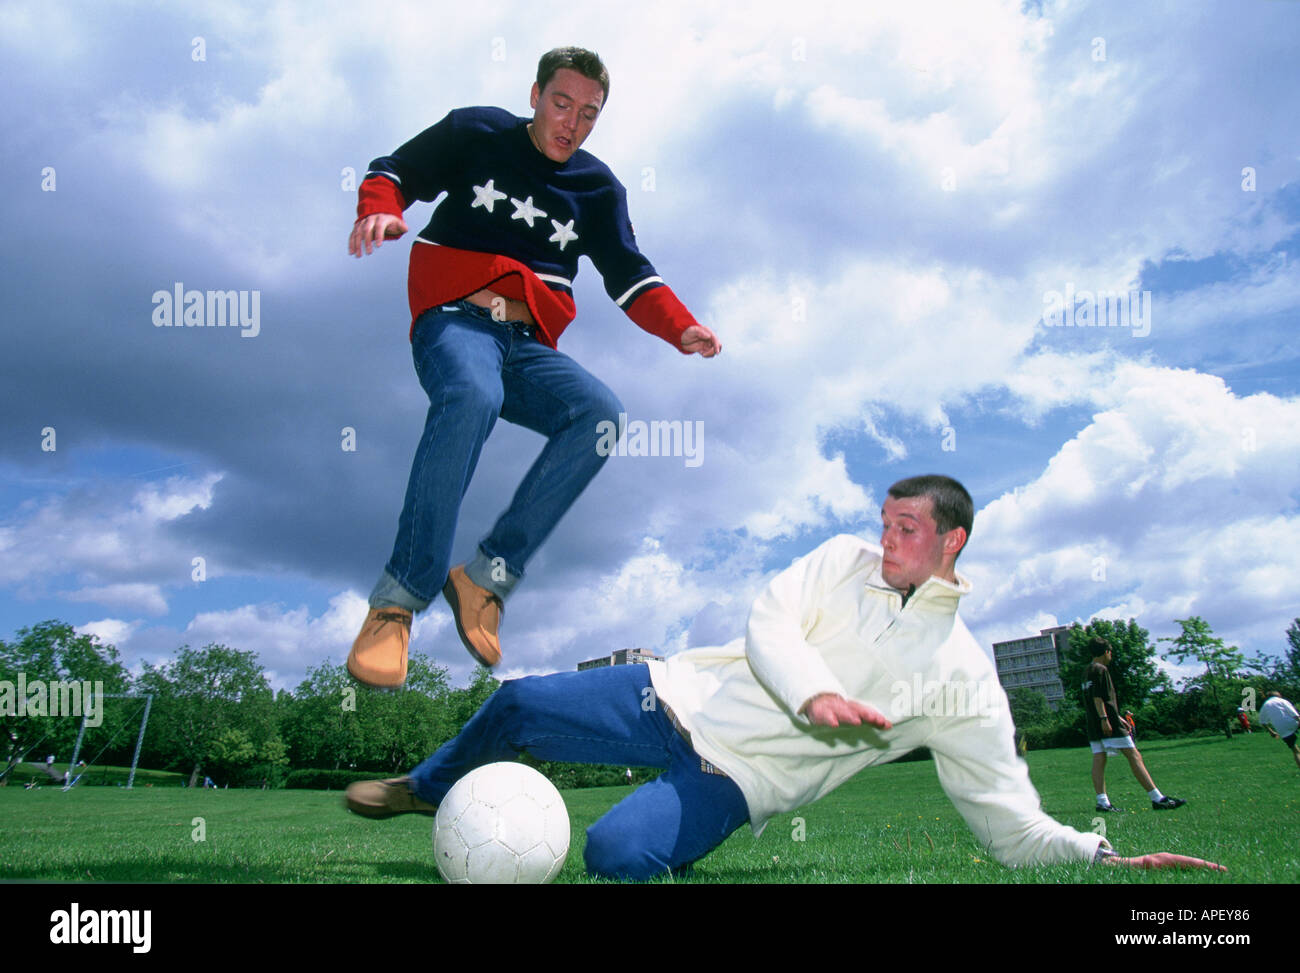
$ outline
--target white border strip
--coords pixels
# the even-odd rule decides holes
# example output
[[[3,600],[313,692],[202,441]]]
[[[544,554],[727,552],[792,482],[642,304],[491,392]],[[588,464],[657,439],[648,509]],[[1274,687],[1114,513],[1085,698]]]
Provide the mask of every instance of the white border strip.
[[[657,276],[650,276],[638,282],[628,289],[625,293],[615,300],[616,305],[622,307],[634,293],[652,283],[664,283],[661,277]]]

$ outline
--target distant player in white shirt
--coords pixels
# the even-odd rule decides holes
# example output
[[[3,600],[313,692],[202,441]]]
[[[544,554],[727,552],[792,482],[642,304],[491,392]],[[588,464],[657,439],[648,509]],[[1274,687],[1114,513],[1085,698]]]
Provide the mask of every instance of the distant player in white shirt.
[[[1300,725],[1300,715],[1293,704],[1281,697],[1278,691],[1269,692],[1269,697],[1261,707],[1258,714],[1259,722],[1274,738],[1281,738],[1291,750],[1298,768],[1300,766],[1300,754],[1296,747],[1297,729]]]

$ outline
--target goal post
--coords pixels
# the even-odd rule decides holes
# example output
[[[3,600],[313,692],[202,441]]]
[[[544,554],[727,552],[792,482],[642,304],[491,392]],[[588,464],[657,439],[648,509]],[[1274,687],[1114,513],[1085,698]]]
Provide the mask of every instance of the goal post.
[[[132,789],[152,704],[153,694],[125,694],[100,693],[92,695],[102,700],[107,699],[144,699],[144,703],[126,787]],[[72,776],[76,769],[91,707],[88,705],[83,708],[83,713],[76,741],[67,774],[67,781],[62,789],[66,791],[76,784],[82,775]],[[93,759],[87,764],[87,769],[95,763]],[[112,743],[112,738],[100,752]]]

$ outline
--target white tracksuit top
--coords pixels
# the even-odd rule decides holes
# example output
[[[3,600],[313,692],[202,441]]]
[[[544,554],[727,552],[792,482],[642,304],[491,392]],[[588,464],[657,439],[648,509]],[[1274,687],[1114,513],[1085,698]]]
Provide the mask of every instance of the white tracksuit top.
[[[930,747],[942,787],[978,839],[997,860],[1010,866],[1092,859],[1104,838],[1062,825],[1043,813],[1024,762],[1016,755],[1010,710],[993,665],[956,613],[959,598],[971,588],[958,574],[958,585],[931,576],[906,602],[882,580],[880,548],[851,535],[835,536],[776,576],[752,606],[746,636],[721,647],[688,650],[649,665],[655,693],[674,710],[700,755],[730,776],[745,796],[756,836],[770,817],[815,801],[867,766],[888,762],[920,746]],[[827,691],[874,706],[894,723],[888,732],[869,727],[818,728],[796,712],[812,697]]]

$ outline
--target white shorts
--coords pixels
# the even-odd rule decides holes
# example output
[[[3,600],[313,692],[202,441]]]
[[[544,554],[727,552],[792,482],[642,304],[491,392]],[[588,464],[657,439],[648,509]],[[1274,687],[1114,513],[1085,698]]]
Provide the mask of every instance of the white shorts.
[[[1093,754],[1102,754],[1103,752],[1118,751],[1126,749],[1135,749],[1135,745],[1129,735],[1106,738],[1100,741],[1090,741],[1090,746]]]

